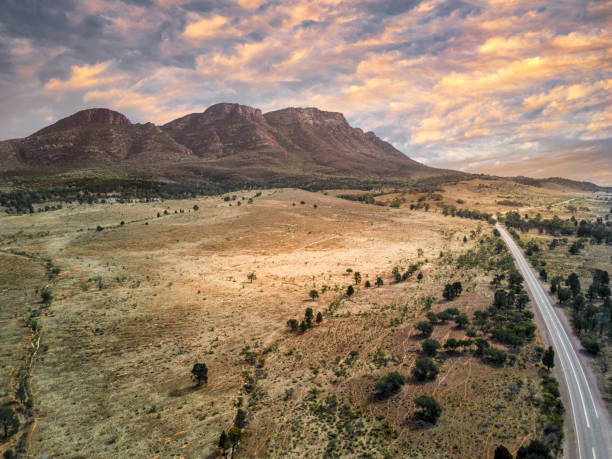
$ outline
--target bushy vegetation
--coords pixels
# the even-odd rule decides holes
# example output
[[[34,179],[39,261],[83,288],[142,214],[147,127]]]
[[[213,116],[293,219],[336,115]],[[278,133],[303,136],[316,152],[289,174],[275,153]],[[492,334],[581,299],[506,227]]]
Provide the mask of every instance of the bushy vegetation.
[[[421,357],[416,360],[414,368],[412,370],[412,374],[415,379],[416,380],[421,382],[435,379],[439,373],[439,369],[432,359],[428,357]]]
[[[447,216],[449,215],[455,217],[455,216],[468,219],[479,220],[485,221],[492,225],[495,224],[495,220],[492,214],[481,212],[476,210],[462,209],[457,209],[455,205],[450,205],[440,204],[442,211],[443,215]]]
[[[394,394],[399,392],[404,384],[406,383],[406,379],[403,375],[396,371],[388,373],[379,379],[376,384],[375,388],[377,396],[381,398],[386,398]]]
[[[600,217],[593,221],[582,220],[579,222],[573,215],[571,218],[563,220],[556,215],[551,219],[543,219],[538,215],[534,218],[525,219],[517,212],[508,212],[505,217],[505,224],[510,228],[514,228],[524,232],[535,229],[541,233],[545,233],[554,236],[572,236],[589,239],[594,243],[599,244],[603,243],[612,244],[612,223]],[[575,246],[573,250],[577,253],[579,246]]]
[[[416,420],[431,424],[436,424],[442,412],[442,408],[433,396],[421,395],[414,400],[416,406],[419,409],[415,412],[414,417]]]

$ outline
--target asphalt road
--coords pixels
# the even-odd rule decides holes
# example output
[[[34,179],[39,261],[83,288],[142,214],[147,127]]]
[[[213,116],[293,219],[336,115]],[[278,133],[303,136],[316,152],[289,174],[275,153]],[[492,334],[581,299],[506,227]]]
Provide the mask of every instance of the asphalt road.
[[[540,318],[547,330],[542,330],[555,352],[555,360],[565,384],[570,404],[565,399],[565,406],[572,421],[575,437],[570,439],[569,457],[601,459],[612,458],[612,427],[602,399],[590,370],[584,365],[579,356],[580,345],[568,335],[567,322],[558,316],[549,297],[537,278],[520,249],[506,230],[498,223],[496,227],[507,245],[524,279],[536,313]]]

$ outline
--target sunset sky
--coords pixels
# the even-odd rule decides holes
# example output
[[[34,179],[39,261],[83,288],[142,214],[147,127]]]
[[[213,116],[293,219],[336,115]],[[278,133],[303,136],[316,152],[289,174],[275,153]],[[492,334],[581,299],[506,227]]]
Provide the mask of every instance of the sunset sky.
[[[150,121],[161,124],[188,113],[199,112],[216,102],[236,102],[261,108],[264,112],[289,106],[311,106],[344,113],[351,124],[376,133],[413,158],[432,166],[503,175],[564,176],[612,186],[612,2],[512,0],[469,1],[427,0],[317,1],[205,0],[4,0],[0,9],[0,139],[26,136],[46,125],[85,107],[108,107],[124,113],[134,122]]]

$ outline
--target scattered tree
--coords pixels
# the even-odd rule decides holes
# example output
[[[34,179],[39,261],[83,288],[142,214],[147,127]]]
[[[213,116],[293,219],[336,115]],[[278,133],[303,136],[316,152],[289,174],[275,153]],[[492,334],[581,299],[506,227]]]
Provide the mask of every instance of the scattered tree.
[[[501,445],[499,445],[495,450],[494,455],[494,459],[513,459],[512,455],[505,446]]]
[[[352,285],[349,285],[347,289],[346,295],[350,297],[351,296],[355,293],[354,289]]]
[[[366,288],[370,288],[371,286],[371,284],[369,280],[366,280],[364,284],[365,289]]]
[[[299,323],[297,319],[293,318],[292,318],[287,321],[287,326],[293,331],[297,330],[299,326]]]
[[[595,336],[591,335],[584,335],[581,339],[581,344],[584,349],[590,354],[595,355],[599,354],[600,350],[600,345]]]
[[[379,276],[378,275],[375,283],[375,285],[378,287],[382,286],[384,283],[383,279]]]
[[[415,365],[412,371],[412,375],[417,381],[421,381],[434,380],[437,376],[440,370],[430,357],[421,357],[416,360]]]
[[[198,387],[203,384],[207,384],[208,378],[208,369],[205,363],[195,363],[191,371],[192,375],[196,379]]]
[[[404,376],[398,372],[394,371],[388,373],[377,381],[375,388],[377,395],[381,398],[386,398],[400,391],[406,380]]]
[[[355,273],[354,271],[354,283],[357,285],[361,283],[362,277],[360,272],[356,271]]]
[[[430,338],[426,339],[422,342],[422,351],[426,356],[433,357],[437,354],[438,348],[439,350],[441,346],[440,344],[437,340]]]
[[[317,290],[315,289],[311,289],[309,293],[309,297],[314,301],[315,299],[319,298],[319,294]]]
[[[545,444],[538,440],[533,440],[526,446],[521,446],[517,452],[516,457],[518,459],[552,459],[549,449]]]
[[[229,449],[231,445],[230,441],[224,429],[221,433],[218,443],[218,447],[223,450]]]
[[[242,430],[238,427],[234,426],[229,429],[228,436],[230,441],[232,445],[235,445],[241,441],[243,435]]]
[[[457,281],[452,284],[446,284],[443,293],[443,297],[449,301],[450,301],[457,297],[461,294],[462,290],[462,285],[461,283]]]
[[[541,360],[543,365],[546,366],[548,372],[550,369],[554,367],[555,362],[554,361],[554,356],[555,354],[553,349],[552,346],[548,346],[550,347],[546,350],[544,352]]]
[[[444,345],[444,348],[449,350],[452,351],[456,350],[459,346],[459,342],[454,338],[450,337],[452,338],[448,338]]]
[[[241,428],[241,429],[245,427],[246,423],[246,411],[242,409],[238,408],[234,422],[234,426]]]
[[[323,321],[323,316],[321,312],[319,311],[316,316],[316,323],[319,324]]]
[[[257,279],[256,273],[252,272],[247,275],[248,280],[252,283],[253,281]]]
[[[461,313],[455,317],[455,324],[456,322],[458,328],[464,328],[469,322],[468,316],[464,313]]]
[[[6,406],[0,406],[0,425],[3,430],[3,435],[5,438],[9,436],[9,431],[17,431],[19,427],[19,421],[14,411],[10,407],[5,405]]]
[[[420,321],[415,325],[415,329],[421,332],[422,335],[426,338],[430,337],[433,332],[434,328],[434,326],[428,321]]]
[[[442,409],[438,402],[432,396],[422,395],[414,399],[414,401],[418,409],[414,415],[415,419],[426,422],[431,424],[435,424],[439,418],[442,412]]]
[[[43,303],[46,304],[50,304],[53,299],[53,297],[49,288],[46,287],[42,289],[41,294],[41,298]]]
[[[312,322],[314,318],[314,314],[312,308],[308,307],[310,308],[306,308],[305,312],[304,321],[306,324],[307,328],[311,328],[312,326]]]

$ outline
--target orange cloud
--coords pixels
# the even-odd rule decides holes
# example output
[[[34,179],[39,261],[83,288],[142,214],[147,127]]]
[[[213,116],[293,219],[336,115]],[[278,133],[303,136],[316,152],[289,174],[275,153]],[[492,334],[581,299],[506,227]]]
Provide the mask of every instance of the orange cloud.
[[[186,25],[183,36],[189,39],[200,39],[214,37],[224,32],[224,27],[229,23],[228,18],[220,15],[214,15],[207,18],[195,19],[195,16],[192,16],[192,21]],[[235,31],[231,32],[235,34]]]
[[[106,61],[91,66],[87,65],[80,66],[76,65],[71,67],[71,75],[69,79],[64,81],[56,78],[52,79],[45,85],[45,89],[51,91],[65,91],[76,90],[96,86],[104,85],[118,82],[121,78],[120,76],[107,73],[113,63],[112,61]]]

